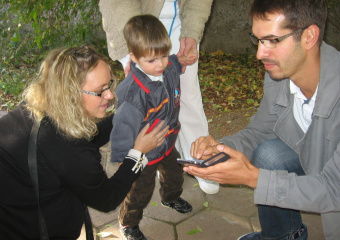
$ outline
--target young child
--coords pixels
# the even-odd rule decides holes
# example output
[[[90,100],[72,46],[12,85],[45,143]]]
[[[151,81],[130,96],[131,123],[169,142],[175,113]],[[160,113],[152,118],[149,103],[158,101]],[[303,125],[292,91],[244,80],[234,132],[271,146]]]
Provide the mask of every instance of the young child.
[[[168,34],[162,23],[155,17],[151,15],[140,15],[130,19],[124,27],[124,36],[127,42],[131,58],[130,73],[116,88],[117,109],[113,121],[113,127],[111,135],[111,160],[124,159],[139,132],[146,124],[150,124],[150,129],[154,128],[160,120],[165,120],[164,126],[169,124],[169,130],[164,143],[147,154],[148,164],[134,184],[121,206],[119,215],[120,229],[126,239],[146,239],[140,230],[138,225],[143,215],[143,210],[149,202],[154,191],[156,174],[158,169],[161,187],[160,192],[162,205],[176,210],[181,213],[188,213],[192,211],[192,206],[186,201],[181,198],[183,179],[183,169],[176,161],[180,156],[174,146],[180,126],[178,119],[180,104],[180,75],[183,67],[178,60],[184,63],[187,58],[198,58],[197,50],[192,52],[186,57],[169,56],[171,44]]]

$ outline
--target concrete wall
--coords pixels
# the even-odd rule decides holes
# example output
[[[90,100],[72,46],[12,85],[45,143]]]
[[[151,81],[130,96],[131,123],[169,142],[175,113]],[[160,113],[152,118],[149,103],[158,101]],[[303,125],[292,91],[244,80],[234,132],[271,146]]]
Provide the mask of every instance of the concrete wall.
[[[251,42],[248,35],[251,30],[251,22],[249,21],[248,14],[251,0],[214,0],[214,1],[210,18],[206,25],[204,35],[201,44],[201,49],[205,51],[215,51],[220,49],[228,53],[246,53],[246,49],[249,47],[250,53],[255,53],[256,49]],[[334,25],[327,24],[325,37],[325,41],[340,50],[340,31],[335,29]]]

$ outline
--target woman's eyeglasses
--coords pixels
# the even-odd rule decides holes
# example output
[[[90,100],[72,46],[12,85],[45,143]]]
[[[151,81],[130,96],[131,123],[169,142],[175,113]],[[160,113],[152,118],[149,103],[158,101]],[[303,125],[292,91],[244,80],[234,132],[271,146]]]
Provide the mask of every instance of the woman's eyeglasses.
[[[103,93],[104,92],[111,89],[111,88],[113,84],[114,80],[111,79],[109,83],[108,82],[108,87],[96,92],[86,91],[87,90],[82,90],[83,93],[88,94],[94,96],[96,96],[101,97]]]

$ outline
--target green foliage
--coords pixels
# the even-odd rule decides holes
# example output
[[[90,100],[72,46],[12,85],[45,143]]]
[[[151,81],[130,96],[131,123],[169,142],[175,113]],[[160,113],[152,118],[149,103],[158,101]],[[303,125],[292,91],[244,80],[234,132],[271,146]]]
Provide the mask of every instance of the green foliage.
[[[35,74],[35,69],[31,69],[23,67],[20,69],[13,68],[4,63],[0,62],[0,109],[5,110],[10,110],[17,106],[21,99],[21,95],[24,89],[27,85],[31,76]]]
[[[339,30],[340,30],[340,0],[326,0],[328,9],[328,22],[332,24],[333,26]]]
[[[97,37],[98,31],[101,27],[101,20],[99,16],[98,0],[5,0],[1,0],[1,10],[2,18],[0,19],[1,35],[4,41],[1,44],[2,49],[6,49],[3,59],[12,65],[17,66],[24,64],[30,64],[39,62],[45,51],[60,46],[69,46],[86,44],[93,45],[102,44]],[[20,57],[25,55],[25,59]]]
[[[0,55],[1,59],[0,64],[0,109],[5,110],[12,110],[21,100],[21,94],[23,90],[38,71],[39,65],[48,50],[61,46],[65,47],[77,45],[93,45],[99,52],[106,53],[106,43],[105,38],[99,39],[98,34],[101,29],[101,17],[99,11],[98,0],[0,0],[0,31],[1,37],[0,46],[2,50]]]

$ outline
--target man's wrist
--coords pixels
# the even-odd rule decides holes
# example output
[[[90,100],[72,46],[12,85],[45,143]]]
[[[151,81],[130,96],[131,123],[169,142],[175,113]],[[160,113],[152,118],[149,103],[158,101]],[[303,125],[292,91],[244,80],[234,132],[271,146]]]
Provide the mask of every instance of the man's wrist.
[[[246,184],[250,187],[255,188],[253,189],[257,188],[257,184],[259,176],[259,168],[257,168],[253,166],[253,169],[251,171],[249,184]]]

